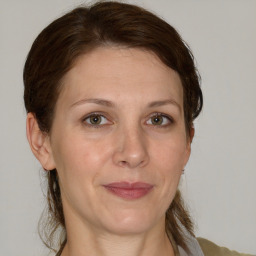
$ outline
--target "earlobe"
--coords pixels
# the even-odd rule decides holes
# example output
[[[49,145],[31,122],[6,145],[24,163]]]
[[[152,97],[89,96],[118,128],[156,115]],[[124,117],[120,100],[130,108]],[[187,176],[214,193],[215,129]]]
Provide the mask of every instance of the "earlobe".
[[[32,113],[28,113],[27,115],[26,128],[26,132],[28,141],[31,149],[36,158],[38,159],[42,166],[45,170],[50,170],[55,169],[55,165],[54,160],[52,155],[51,144],[50,146],[49,136],[45,133],[41,131],[38,125],[38,123],[34,114]]]

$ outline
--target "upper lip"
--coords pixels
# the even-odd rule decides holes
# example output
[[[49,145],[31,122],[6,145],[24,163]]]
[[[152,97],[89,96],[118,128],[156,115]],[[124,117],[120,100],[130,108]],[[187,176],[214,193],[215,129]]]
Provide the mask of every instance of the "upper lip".
[[[110,183],[103,186],[108,187],[116,188],[131,189],[148,189],[153,187],[153,185],[148,183],[142,182],[132,182],[134,183],[128,182],[112,182],[114,183]]]

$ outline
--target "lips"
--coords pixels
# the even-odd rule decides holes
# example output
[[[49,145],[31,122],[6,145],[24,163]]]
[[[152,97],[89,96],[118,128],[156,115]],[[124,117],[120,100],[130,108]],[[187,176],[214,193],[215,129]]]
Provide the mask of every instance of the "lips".
[[[130,182],[114,182],[116,183],[111,183],[103,186],[108,190],[108,191],[117,196],[123,198],[132,200],[137,199],[138,199],[145,196],[152,190],[153,186],[154,185],[142,182],[128,183]]]

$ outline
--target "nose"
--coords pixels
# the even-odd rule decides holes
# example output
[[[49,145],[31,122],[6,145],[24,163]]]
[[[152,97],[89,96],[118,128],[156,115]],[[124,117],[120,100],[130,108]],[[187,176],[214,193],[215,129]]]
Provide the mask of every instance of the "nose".
[[[114,163],[120,167],[125,167],[131,169],[142,167],[143,167],[148,164],[149,158],[149,157],[147,149],[147,145],[145,135],[143,135],[143,131],[142,130],[141,132],[139,128],[128,128],[130,129],[118,131],[120,132],[119,133],[116,138],[117,142],[114,153],[113,154],[113,159]]]

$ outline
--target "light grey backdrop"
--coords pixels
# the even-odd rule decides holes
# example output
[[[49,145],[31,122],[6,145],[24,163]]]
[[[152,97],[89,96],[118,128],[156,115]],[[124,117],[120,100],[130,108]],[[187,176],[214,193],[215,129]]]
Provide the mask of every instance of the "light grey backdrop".
[[[203,113],[196,123],[196,134],[192,147],[192,155],[183,178],[181,186],[196,224],[196,234],[236,250],[256,254],[256,167],[255,131],[256,127],[256,50],[256,0],[242,0],[209,1],[204,0],[144,0],[136,2],[160,15],[177,28],[193,50],[202,78],[202,86],[205,102]],[[25,111],[23,105],[23,92],[22,71],[25,58],[33,41],[39,32],[51,21],[82,1],[68,0],[21,0],[11,1],[1,0],[0,17],[0,116],[1,120],[0,151],[0,255],[16,256],[45,255],[45,251],[37,235],[37,222],[44,205],[40,184],[39,171],[40,167],[32,155],[25,138]]]

